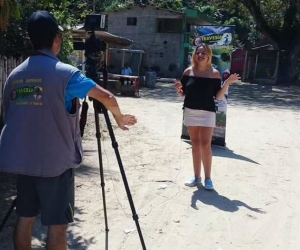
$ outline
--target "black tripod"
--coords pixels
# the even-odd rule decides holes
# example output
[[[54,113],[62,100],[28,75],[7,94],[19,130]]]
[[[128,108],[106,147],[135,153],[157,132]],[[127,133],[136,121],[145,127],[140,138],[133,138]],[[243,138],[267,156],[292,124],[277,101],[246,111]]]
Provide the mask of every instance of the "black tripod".
[[[138,219],[139,219],[135,209],[134,203],[132,198],[130,190],[123,165],[118,148],[118,144],[116,140],[107,110],[102,103],[98,102],[97,100],[93,99],[93,103],[95,119],[96,133],[97,142],[98,150],[98,155],[100,171],[101,188],[102,190],[103,204],[105,223],[105,229],[107,233],[109,231],[108,226],[107,211],[106,207],[105,188],[104,175],[102,158],[101,143],[101,134],[100,129],[99,114],[103,113],[105,119],[113,147],[115,152],[119,167],[122,178],[131,209],[133,219],[135,222],[143,250],[147,250],[145,244],[139,223]],[[106,65],[105,63],[101,68],[103,76],[103,87],[107,90],[107,79],[108,77]],[[90,76],[96,83],[98,82],[97,73],[92,70],[96,68],[93,64],[87,72],[87,76]],[[82,133],[83,135],[84,125],[82,129]],[[82,117],[86,117],[86,115],[82,115]],[[82,126],[84,123],[82,121]],[[84,111],[87,113],[87,110]]]
[[[111,140],[116,156],[121,174],[124,185],[131,209],[133,218],[135,222],[143,250],[147,250],[145,244],[139,223],[138,218],[133,201],[130,190],[127,180],[125,172],[121,159],[118,148],[118,144],[115,137],[108,113],[105,107],[100,103],[93,99],[95,119],[96,134],[98,149],[100,172],[101,184],[103,200],[104,215],[105,221],[105,229],[108,233],[109,229],[108,228],[107,216],[106,205],[105,192],[105,188],[103,167],[101,149],[101,144],[100,139],[101,137],[99,119],[99,113],[103,113],[104,115],[107,126]]]
[[[3,229],[6,223],[14,209],[16,205],[16,197],[13,201],[9,210],[5,217],[1,223],[0,228],[0,234]]]

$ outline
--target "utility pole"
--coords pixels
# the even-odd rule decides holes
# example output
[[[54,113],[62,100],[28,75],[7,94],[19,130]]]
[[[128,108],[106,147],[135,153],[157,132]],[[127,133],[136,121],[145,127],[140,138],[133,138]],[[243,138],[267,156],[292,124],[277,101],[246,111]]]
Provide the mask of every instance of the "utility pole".
[[[95,13],[95,8],[96,0],[93,0],[93,13]]]

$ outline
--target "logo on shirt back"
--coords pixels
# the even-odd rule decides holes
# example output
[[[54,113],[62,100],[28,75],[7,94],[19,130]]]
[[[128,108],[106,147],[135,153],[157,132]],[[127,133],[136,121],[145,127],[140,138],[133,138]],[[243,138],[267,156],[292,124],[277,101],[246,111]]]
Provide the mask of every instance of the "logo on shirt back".
[[[39,86],[26,86],[22,87],[16,88],[11,91],[11,100],[14,101],[19,100],[28,99],[31,97],[32,97],[36,100],[41,100],[43,91],[43,88]]]
[[[11,101],[12,101],[14,105],[23,105],[21,106],[28,105],[39,106],[43,105],[42,101],[43,93],[43,87],[39,86],[22,86],[24,87],[20,87],[12,89],[11,94]]]
[[[34,89],[34,96],[35,100],[41,100],[42,98],[43,88],[38,86],[37,85]]]

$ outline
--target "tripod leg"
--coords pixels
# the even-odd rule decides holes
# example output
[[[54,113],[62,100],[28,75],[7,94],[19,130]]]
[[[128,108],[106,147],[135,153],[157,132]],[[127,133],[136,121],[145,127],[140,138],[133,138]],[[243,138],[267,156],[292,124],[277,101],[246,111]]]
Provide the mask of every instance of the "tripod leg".
[[[116,141],[111,123],[108,114],[107,110],[103,107],[103,112],[106,122],[108,128],[112,143],[112,147],[114,148],[116,156],[120,170],[123,181],[127,195],[131,209],[133,217],[134,222],[135,221],[137,229],[139,235],[143,250],[147,250],[145,244],[141,230],[138,219],[139,219],[135,209],[129,186],[127,180],[124,168],[121,159],[118,148],[118,144]]]
[[[107,211],[106,206],[105,187],[104,175],[102,158],[101,147],[101,140],[100,142],[101,135],[100,130],[99,115],[95,107],[94,110],[95,118],[96,134],[98,150],[98,154],[100,170],[100,176],[102,192],[103,201],[103,205],[105,222],[105,229],[107,232],[109,231],[108,226]]]
[[[3,229],[6,223],[9,218],[9,217],[16,205],[16,197],[13,201],[11,206],[8,212],[5,217],[0,226],[0,234]]]

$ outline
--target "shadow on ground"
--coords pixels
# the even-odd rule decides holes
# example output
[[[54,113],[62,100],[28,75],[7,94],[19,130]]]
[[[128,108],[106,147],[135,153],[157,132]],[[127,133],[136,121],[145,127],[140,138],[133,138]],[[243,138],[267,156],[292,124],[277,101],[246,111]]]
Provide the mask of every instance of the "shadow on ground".
[[[212,145],[212,152],[213,156],[228,158],[244,161],[256,164],[260,165],[259,164],[259,163],[251,159],[246,157],[247,156],[240,155],[236,153],[232,150],[226,147],[223,147]],[[186,143],[190,145],[191,145],[191,141],[187,140],[182,140]]]
[[[298,98],[300,94],[300,86],[286,86],[280,85],[276,86],[259,84],[241,83],[233,83],[229,88],[229,97],[228,101],[230,105],[234,106],[236,105],[240,106],[270,108],[295,109],[300,108],[300,99]],[[139,97],[125,96],[121,96],[120,93],[113,89],[108,89],[118,96],[118,98],[143,98],[154,99],[162,101],[179,103],[183,102],[183,98],[178,97],[172,82],[157,82],[154,88],[141,87]]]
[[[95,167],[97,168],[90,166],[92,165],[86,164],[82,164],[80,167],[75,170],[75,176],[100,176],[100,167]],[[103,173],[105,178],[111,178],[111,176],[114,176],[120,172],[112,170],[111,169],[103,168]],[[97,163],[99,166],[98,162]]]
[[[144,87],[141,90],[141,98],[155,99],[158,100],[162,101],[179,103],[183,102],[183,98],[178,97],[173,83],[163,83],[157,82],[156,87],[153,89],[148,88]]]
[[[294,109],[299,109],[300,105],[300,101],[299,97],[300,93],[300,86],[282,86],[262,85],[254,84],[242,83],[240,84],[234,84],[230,86],[229,93],[229,101],[230,105],[238,105],[253,106],[263,108],[271,108]]]
[[[202,185],[201,185],[199,186],[198,186],[196,191],[194,191],[192,196],[191,199],[191,205],[194,209],[199,210],[196,203],[199,201],[204,204],[207,205],[213,206],[220,210],[227,212],[237,212],[239,209],[239,207],[244,207],[253,212],[260,213],[265,213],[264,211],[259,208],[254,208],[248,205],[244,202],[237,200],[231,200],[228,198],[219,194],[216,190],[212,190],[208,191],[204,189]]]
[[[16,195],[16,187],[15,189],[16,183],[16,175],[0,172],[0,224],[2,223],[10,208],[14,199],[15,199]],[[14,210],[11,214],[2,231],[0,234],[0,245],[3,246],[8,240],[12,241],[12,233],[14,225],[16,218],[15,212]],[[13,249],[13,247],[11,244],[11,248],[6,248],[9,249]],[[4,248],[0,247],[2,248],[0,249],[6,249]]]
[[[244,83],[240,83],[238,84],[232,84],[229,88],[229,98],[228,100],[230,105],[262,107],[263,108],[273,108],[292,109],[296,109],[300,108],[300,86],[278,86]],[[155,88],[151,89],[144,87],[141,88],[141,98],[147,98],[156,99],[161,101],[172,102],[183,102],[183,98],[179,98],[176,92],[172,83],[165,83],[157,82]]]
[[[232,150],[226,147],[221,147],[212,145],[212,148],[213,156],[228,158],[230,158],[234,159],[248,162],[256,164],[260,165],[259,164],[259,163],[253,160],[242,155],[236,153]]]
[[[89,247],[95,243],[94,237],[89,238],[85,238],[78,234],[74,234],[71,230],[68,230],[67,235],[68,249],[71,250],[84,250],[89,249]],[[46,243],[47,227],[43,226],[41,222],[40,216],[37,216],[35,223],[32,238],[33,236],[33,242],[32,249],[37,249],[35,250],[41,249],[41,244],[45,249]],[[75,227],[81,223],[81,224],[86,222],[85,221],[80,219],[84,213],[83,210],[75,206],[75,215],[74,220],[75,224],[72,225],[75,226]],[[34,243],[39,242],[36,244]]]
[[[12,202],[16,196],[16,175],[4,173],[0,172],[0,224],[1,224],[7,213],[12,204]],[[13,239],[12,237],[14,225],[17,218],[16,213],[14,209],[0,234],[0,240],[1,250],[7,250],[14,249],[13,244]],[[67,234],[68,240],[68,246],[70,250],[75,249],[79,250],[83,250],[88,249],[90,245],[94,244],[94,238],[83,238],[82,235],[74,235],[70,229]],[[33,242],[39,241],[45,247],[45,241],[47,233],[46,227],[41,224],[40,216],[37,216],[34,227],[33,232]],[[96,174],[99,175],[99,172],[93,170],[91,167],[84,165],[83,167],[76,170],[76,175],[92,175]],[[78,223],[84,223],[84,221],[80,220],[81,216],[84,213],[81,208],[75,207],[75,216],[74,220]],[[32,249],[41,249],[40,244],[37,245],[33,244]]]

